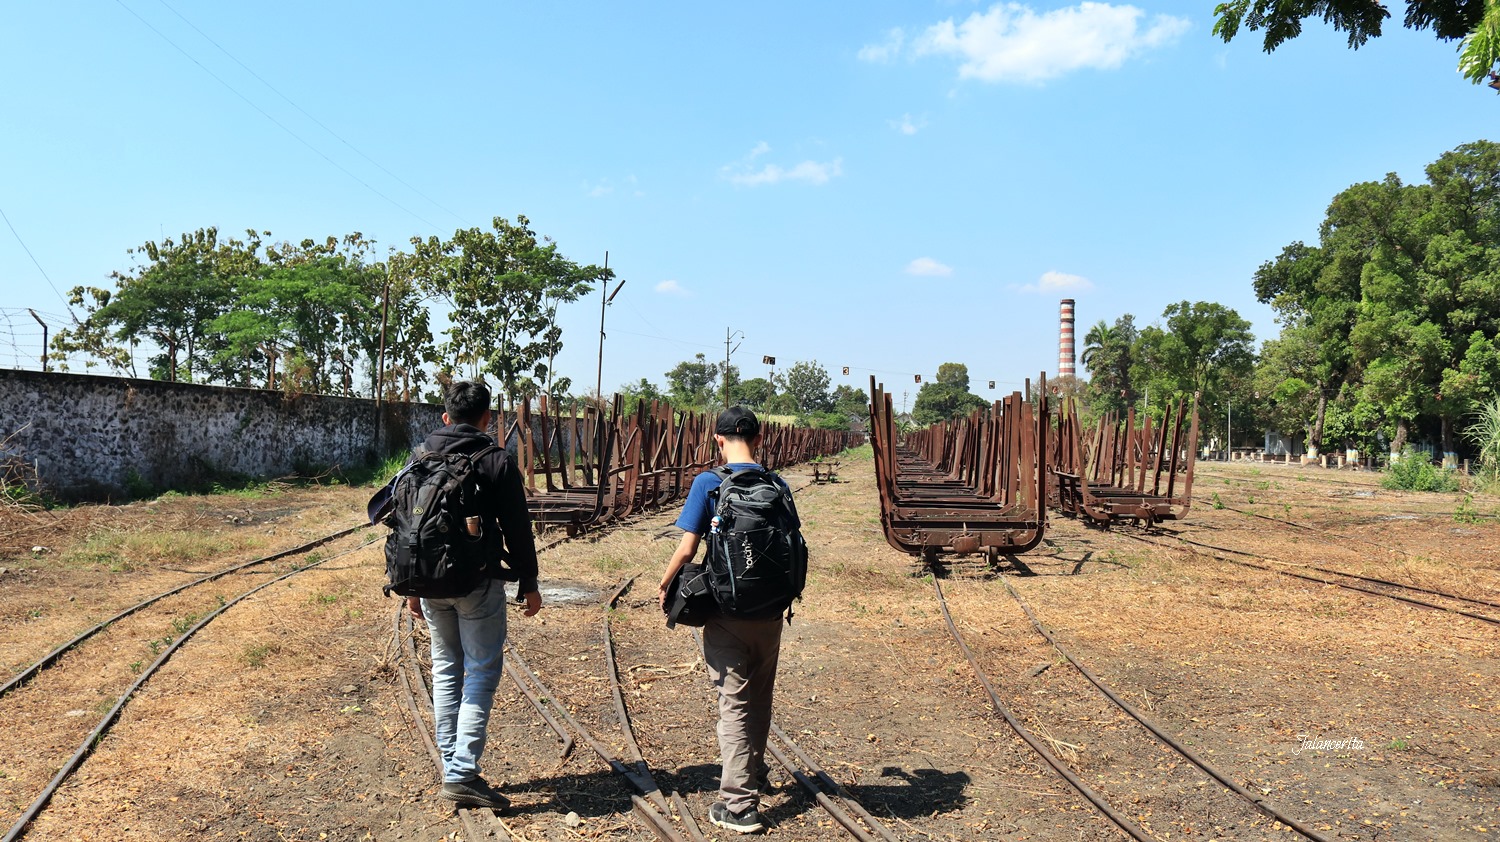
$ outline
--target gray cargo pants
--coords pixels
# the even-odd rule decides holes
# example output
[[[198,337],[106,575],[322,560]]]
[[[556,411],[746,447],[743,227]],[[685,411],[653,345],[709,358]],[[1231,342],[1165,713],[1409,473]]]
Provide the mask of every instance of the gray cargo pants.
[[[769,620],[751,620],[723,617],[710,618],[703,629],[704,658],[714,684],[719,688],[719,714],[718,733],[722,762],[720,796],[732,812],[739,813],[750,807],[757,807],[760,794],[756,778],[766,764],[764,758],[771,721],[773,691],[778,662],[783,619],[779,616]]]

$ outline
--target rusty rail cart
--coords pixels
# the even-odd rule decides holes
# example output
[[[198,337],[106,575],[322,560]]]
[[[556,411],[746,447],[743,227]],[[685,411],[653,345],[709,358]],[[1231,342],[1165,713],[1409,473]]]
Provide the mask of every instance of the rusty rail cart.
[[[592,404],[563,413],[561,407],[541,396],[534,412],[530,399],[523,400],[499,423],[500,438],[514,454],[522,476],[532,517],[539,529],[560,528],[570,537],[611,522],[661,508],[685,497],[694,478],[720,461],[712,437],[713,414],[675,410],[665,402],[641,402],[633,413],[624,413],[618,394],[606,409]],[[763,465],[774,470],[832,455],[863,442],[863,436],[852,432],[807,429],[766,423],[759,455]]]
[[[1085,430],[1075,402],[1070,399],[1057,413],[1055,445],[1049,452],[1049,503],[1066,516],[1087,518],[1090,523],[1103,526],[1126,519],[1148,526],[1160,521],[1182,519],[1190,509],[1195,457],[1199,433],[1198,396],[1194,395],[1190,402],[1185,398],[1169,404],[1159,425],[1149,415],[1139,424],[1133,407],[1121,420],[1117,413],[1106,414],[1094,428]]]
[[[1019,391],[963,418],[938,423],[897,440],[892,397],[871,377],[871,437],[884,533],[890,546],[931,563],[941,553],[968,555],[982,552],[993,565],[1001,555],[1021,554],[1035,547],[1044,535],[1047,474],[1043,462],[1049,429],[1046,391],[1043,387],[1034,406]]]

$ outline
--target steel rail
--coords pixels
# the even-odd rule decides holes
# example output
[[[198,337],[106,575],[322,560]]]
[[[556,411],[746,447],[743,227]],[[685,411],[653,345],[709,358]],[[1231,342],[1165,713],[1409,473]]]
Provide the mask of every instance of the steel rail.
[[[867,811],[855,798],[809,755],[773,720],[770,731],[786,746],[806,769],[813,773],[814,778],[825,790],[839,799],[846,810],[862,820],[888,842],[899,842],[899,838]]]
[[[617,718],[624,741],[630,753],[632,763],[639,778],[650,783],[648,791],[641,793],[648,797],[662,815],[671,817],[672,807],[657,785],[640,749],[623,695],[614,649],[611,621],[611,613],[626,590],[636,578],[632,576],[623,581],[606,601],[602,629],[607,668],[611,683],[612,696]],[[695,823],[683,822],[694,842],[706,842]]]
[[[996,712],[1000,714],[1015,733],[1019,736],[1050,766],[1099,811],[1130,837],[1140,842],[1146,842],[1154,838],[1132,820],[1115,809],[1101,796],[1080,779],[1067,764],[1050,752],[1016,717],[1000,698],[969,647],[963,640],[950,614],[938,577],[934,575],[933,582],[942,615],[951,635],[970,664]]]
[[[1241,554],[1329,574],[1336,575],[1478,605],[1500,609],[1500,603],[1483,599],[1464,596],[1413,585],[1338,570],[1301,562],[1290,562],[1261,555],[1191,541],[1182,537],[1180,532],[1172,530],[1162,530],[1184,542],[1232,553]],[[1404,549],[1295,522],[1243,510],[1225,505],[1225,509],[1249,516],[1292,526],[1307,531],[1360,542],[1398,553],[1410,558],[1410,553]]]
[[[510,662],[506,658],[504,668],[508,675],[549,726],[564,743],[559,753],[559,763],[566,760],[575,746],[575,741],[571,733],[553,716],[543,701]]]
[[[292,548],[236,565],[201,577],[151,597],[123,610],[80,634],[56,648],[0,686],[0,697],[23,685],[39,672],[55,663],[61,656],[91,637],[101,632],[113,624],[144,609],[159,601],[197,586],[232,574],[245,569],[302,553],[365,528],[369,524],[357,524]]]
[[[792,761],[775,743],[768,742],[767,750],[805,790],[809,792],[820,806],[855,838],[861,842],[876,842],[875,838],[863,829],[854,818],[831,799],[827,793],[801,770]]]
[[[600,742],[562,705],[558,705],[558,710],[568,724],[612,771],[623,777],[642,795],[656,788],[653,780],[647,777],[643,780],[638,772],[617,759],[609,749]],[[635,811],[664,842],[684,842],[683,838],[655,806],[638,795],[632,795],[632,801]],[[526,677],[549,698],[558,698],[531,668],[513,645],[508,644],[508,659],[513,659]]]
[[[141,674],[103,717],[76,751],[63,765],[42,792],[20,816],[0,842],[13,842],[23,836],[30,824],[51,799],[61,785],[82,763],[98,744],[116,721],[130,699],[187,641],[210,622],[232,607],[258,592],[297,574],[368,547],[373,540],[350,550],[301,566],[250,589],[208,613],[192,626],[181,633]]]
[[[414,688],[411,675],[401,661],[405,661],[413,668],[417,667],[418,661],[412,629],[412,620],[404,599],[394,614],[394,635],[397,640],[404,638],[407,645],[398,648],[398,662],[396,669],[406,692],[401,697],[413,717],[412,726],[418,733],[440,778],[443,770],[441,755],[434,738],[423,725],[422,714],[416,700],[418,696]],[[456,807],[461,822],[472,839],[478,839],[484,836],[483,830],[477,827],[471,815],[471,807]],[[497,823],[498,835],[506,842],[510,842],[511,837],[503,825]],[[428,712],[432,715],[430,695],[424,695]],[[407,633],[403,635],[403,618],[407,624]],[[405,659],[399,654],[405,651]]]
[[[1500,619],[1389,592],[1368,588],[1227,557],[1218,553],[1230,553],[1282,564],[1293,565],[1350,578],[1373,581],[1410,591],[1419,592],[1462,601],[1475,601],[1467,598],[1398,583],[1388,582],[1323,568],[1289,562],[1250,552],[1194,541],[1175,534],[1175,539],[1181,543],[1214,551],[1206,554],[1220,561],[1262,571],[1269,572],[1403,602],[1432,610],[1454,614],[1500,626]],[[1158,547],[1172,548],[1169,545],[1128,534],[1132,539]]]
[[[1116,693],[1061,645],[1053,634],[1037,617],[1003,573],[1000,580],[1007,591],[1020,606],[1036,630],[1085,678],[1122,710],[1127,713],[1161,741],[1229,790],[1247,801],[1264,815],[1284,825],[1313,842],[1331,842],[1328,837],[1307,827],[1278,809],[1265,799],[1259,798],[1176,740]]]

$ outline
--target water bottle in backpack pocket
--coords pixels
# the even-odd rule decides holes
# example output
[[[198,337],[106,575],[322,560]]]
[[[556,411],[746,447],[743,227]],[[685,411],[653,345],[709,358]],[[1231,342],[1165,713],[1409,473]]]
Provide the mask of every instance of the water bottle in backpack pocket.
[[[441,454],[419,447],[412,461],[389,483],[389,511],[383,521],[392,528],[385,547],[388,583],[383,587],[384,593],[429,598],[453,598],[467,594],[487,578],[516,578],[503,564],[503,539],[493,518],[482,515],[476,460],[493,449],[492,445],[473,454]]]

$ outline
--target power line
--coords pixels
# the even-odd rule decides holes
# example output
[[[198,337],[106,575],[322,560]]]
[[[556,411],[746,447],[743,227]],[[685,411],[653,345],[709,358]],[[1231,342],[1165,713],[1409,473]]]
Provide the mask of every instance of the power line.
[[[0,208],[0,216],[5,222],[18,242],[49,285],[66,306],[68,304],[67,299],[63,297],[48,275],[10,221],[4,211]]]
[[[128,6],[121,0],[115,0],[118,4],[144,25],[164,40],[219,83],[275,125],[336,168],[371,192],[433,229],[438,228],[435,224],[383,193],[340,164],[279,121],[200,62],[184,49]]]
[[[461,222],[463,218],[407,182],[349,142],[295,102],[241,61],[206,33],[164,0],[157,0],[165,7],[235,63],[334,138],[402,185]]]

